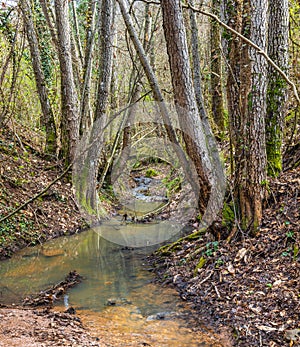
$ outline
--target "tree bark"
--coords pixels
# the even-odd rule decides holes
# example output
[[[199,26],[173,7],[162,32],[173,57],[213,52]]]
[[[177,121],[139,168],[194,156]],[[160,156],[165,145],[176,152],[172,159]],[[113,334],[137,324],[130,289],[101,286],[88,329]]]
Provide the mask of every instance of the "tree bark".
[[[175,103],[180,124],[186,146],[186,151],[194,163],[197,171],[200,189],[199,206],[200,213],[203,214],[206,209],[214,180],[212,172],[212,165],[207,146],[206,139],[198,110],[192,81],[186,37],[185,28],[183,22],[182,12],[179,0],[166,0],[161,3],[163,18],[163,24],[172,79]]]
[[[212,107],[212,112],[213,118],[220,131],[223,132],[224,130],[224,112],[222,82],[222,75],[221,40],[221,33],[220,26],[214,21],[212,21],[211,28],[211,85],[212,101],[211,99]],[[213,11],[216,15],[220,16],[220,0],[212,0]]]
[[[266,143],[268,166],[268,174],[272,176],[277,176],[282,170],[282,147],[284,120],[287,107],[287,83],[279,73],[270,65],[268,69],[267,107],[266,128]],[[287,72],[289,56],[288,50],[289,42],[289,0],[271,0],[269,6],[269,18],[268,41],[268,55],[283,71]]]
[[[74,75],[73,71],[71,49],[71,41],[69,19],[68,1],[64,0],[55,0],[55,9],[59,51],[58,52],[60,64],[61,80],[61,99],[62,107],[61,130],[61,144],[60,155],[66,162],[66,164],[72,162],[75,157],[75,153],[79,137],[79,108],[76,88],[75,87]]]
[[[38,38],[36,33],[32,14],[32,10],[29,3],[25,0],[21,0],[20,4],[22,12],[31,55],[33,69],[35,77],[35,80],[41,106],[43,116],[42,117],[42,123],[45,127],[46,132],[46,136],[45,153],[48,154],[55,155],[57,147],[57,139],[56,130],[53,112],[50,102],[47,89],[45,76],[42,67]]]
[[[239,208],[239,214],[241,225],[244,230],[250,230],[253,234],[257,231],[262,219],[262,202],[265,193],[266,177],[265,121],[266,111],[266,94],[267,72],[266,60],[251,47],[246,45],[240,40],[236,38],[231,38],[229,46],[229,58],[230,68],[228,80],[228,101],[230,120],[231,138],[234,146],[235,180],[234,185],[235,195]],[[228,1],[230,24],[235,29],[263,49],[266,49],[267,27],[267,3],[258,0],[246,1]]]

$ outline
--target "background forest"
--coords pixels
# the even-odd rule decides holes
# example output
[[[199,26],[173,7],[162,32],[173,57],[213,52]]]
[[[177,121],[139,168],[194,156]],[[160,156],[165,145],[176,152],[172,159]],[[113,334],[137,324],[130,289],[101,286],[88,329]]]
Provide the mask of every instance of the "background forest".
[[[98,192],[105,182],[109,184],[110,170],[118,153],[130,143],[134,134],[137,138],[153,136],[153,124],[136,125],[134,120],[135,106],[156,101],[164,128],[159,135],[182,147],[196,166],[199,213],[203,216],[210,197],[224,181],[223,166],[231,192],[226,205],[235,215],[233,235],[237,229],[255,234],[261,224],[263,203],[268,194],[268,176],[276,177],[283,171],[299,165],[299,143],[298,130],[300,58],[299,39],[300,5],[298,1],[237,1],[231,0],[193,1],[135,1],[131,3],[125,0],[81,1],[69,1],[57,0],[53,2],[21,0],[17,2],[2,2],[0,13],[1,70],[0,85],[0,122],[3,129],[10,129],[15,140],[26,141],[50,160],[60,160],[67,172],[76,166],[77,173],[85,183],[78,188],[77,195],[80,204],[90,215],[99,213]],[[168,105],[175,105],[181,133],[177,134],[169,123]],[[211,209],[219,210],[223,204],[223,199],[211,205]],[[186,156],[179,151],[178,158],[184,168]]]

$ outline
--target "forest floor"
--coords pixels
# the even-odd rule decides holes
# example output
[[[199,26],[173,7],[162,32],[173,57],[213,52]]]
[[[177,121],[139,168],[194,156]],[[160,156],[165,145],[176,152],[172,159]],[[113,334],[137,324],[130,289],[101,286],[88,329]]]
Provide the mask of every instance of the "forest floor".
[[[175,287],[182,299],[191,302],[201,318],[206,317],[208,322],[218,328],[229,327],[232,332],[234,346],[267,346],[271,347],[300,346],[300,222],[299,217],[300,213],[300,168],[282,174],[279,178],[271,180],[269,184],[269,197],[264,210],[264,219],[257,237],[251,238],[238,230],[234,238],[230,243],[222,240],[217,241],[215,236],[208,232],[204,235],[175,244],[171,247],[164,247],[149,259],[160,283]],[[225,230],[224,225],[219,230]]]
[[[203,318],[217,329],[231,328],[234,346],[267,346],[271,347],[300,346],[300,273],[299,248],[300,244],[299,199],[300,173],[299,168],[282,174],[279,178],[271,180],[269,184],[269,198],[264,209],[264,221],[256,238],[249,238],[237,229],[237,233],[230,243],[218,239],[216,234],[208,233],[194,239],[187,239],[169,250],[165,248],[148,259],[161,284],[175,287],[182,299],[193,303],[196,314],[203,323]],[[86,227],[74,199],[71,185],[65,177],[60,180],[44,194],[13,216],[0,223],[0,259],[6,259],[19,249],[44,242],[55,237],[76,233]],[[30,136],[24,133],[18,136],[6,130],[0,130],[0,219],[44,189],[63,172],[63,166],[44,159]],[[76,315],[44,309],[38,310],[21,310],[17,308],[0,308],[0,346],[97,346],[101,343],[86,330]],[[220,225],[221,232],[231,225]]]

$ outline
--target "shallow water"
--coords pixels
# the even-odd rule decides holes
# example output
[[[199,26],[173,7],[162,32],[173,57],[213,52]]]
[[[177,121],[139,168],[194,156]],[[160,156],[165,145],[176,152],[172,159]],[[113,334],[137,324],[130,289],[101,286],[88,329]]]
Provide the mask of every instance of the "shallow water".
[[[57,302],[57,309],[64,309],[70,306],[74,307],[87,325],[91,327],[94,334],[102,336],[104,331],[112,331],[115,339],[112,346],[135,346],[141,339],[152,346],[221,346],[212,335],[200,335],[188,329],[183,318],[189,313],[189,309],[179,299],[176,292],[152,283],[152,275],[143,264],[145,256],[155,248],[151,247],[137,248],[127,248],[106,240],[100,235],[106,227],[102,224],[102,232],[92,229],[70,237],[65,237],[50,241],[43,245],[22,250],[10,259],[0,263],[0,303],[6,303],[18,302],[27,295],[38,292],[60,282],[70,271],[75,270],[84,278],[83,282],[71,289],[61,302]],[[119,222],[118,228],[126,235],[126,231],[133,233],[131,225],[123,225]],[[107,230],[115,222],[109,221]],[[168,229],[165,224],[164,229]]]

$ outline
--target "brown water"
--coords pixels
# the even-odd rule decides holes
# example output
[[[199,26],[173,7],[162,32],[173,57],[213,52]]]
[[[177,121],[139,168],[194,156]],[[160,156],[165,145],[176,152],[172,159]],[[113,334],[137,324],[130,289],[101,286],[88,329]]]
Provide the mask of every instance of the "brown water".
[[[189,329],[186,320],[191,311],[180,300],[175,291],[151,283],[153,277],[143,264],[145,256],[154,250],[148,247],[142,248],[128,249],[106,240],[93,230],[89,230],[80,234],[53,240],[41,246],[25,249],[18,253],[11,259],[0,263],[0,302],[5,303],[19,302],[24,296],[37,292],[61,281],[69,271],[76,270],[85,280],[76,287],[71,289],[61,302],[57,302],[57,309],[64,309],[70,306],[75,307],[85,324],[91,328],[94,335],[101,338],[107,334],[111,344],[106,346],[136,346],[147,345],[160,347],[165,346],[207,346],[224,346],[213,334],[199,334]],[[119,226],[124,231],[128,226]]]

